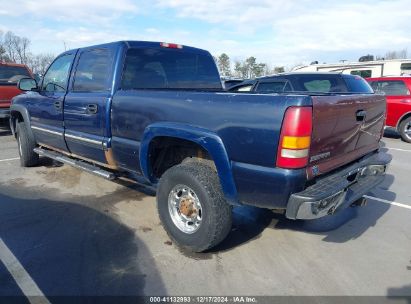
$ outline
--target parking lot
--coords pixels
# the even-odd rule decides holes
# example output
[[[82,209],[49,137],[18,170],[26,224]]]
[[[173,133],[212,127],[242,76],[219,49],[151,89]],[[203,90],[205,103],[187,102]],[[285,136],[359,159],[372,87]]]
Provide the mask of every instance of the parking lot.
[[[203,254],[192,254],[180,250],[171,242],[161,226],[155,207],[155,198],[150,190],[124,183],[110,182],[67,166],[60,166],[44,158],[38,168],[20,168],[16,142],[4,125],[0,130],[0,260],[0,295],[42,295],[46,297],[81,295],[262,295],[322,295],[411,296],[411,192],[409,187],[411,167],[411,145],[403,142],[392,133],[384,137],[382,145],[393,157],[385,182],[369,195],[368,206],[347,209],[336,215],[314,221],[292,221],[274,212],[247,207],[234,209],[234,226],[228,237],[218,248]]]

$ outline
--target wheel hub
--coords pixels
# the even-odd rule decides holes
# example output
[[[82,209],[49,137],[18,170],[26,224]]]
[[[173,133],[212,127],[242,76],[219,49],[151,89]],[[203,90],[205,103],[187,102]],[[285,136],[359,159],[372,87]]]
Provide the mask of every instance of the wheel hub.
[[[196,232],[199,228],[202,222],[202,207],[199,199],[195,191],[186,185],[178,184],[170,191],[168,199],[168,205],[169,213],[173,222],[178,229],[185,233],[190,234]]]
[[[189,218],[193,218],[197,215],[198,211],[194,204],[194,202],[191,198],[185,197],[186,198],[182,198],[179,205],[179,209],[180,213],[184,215]]]

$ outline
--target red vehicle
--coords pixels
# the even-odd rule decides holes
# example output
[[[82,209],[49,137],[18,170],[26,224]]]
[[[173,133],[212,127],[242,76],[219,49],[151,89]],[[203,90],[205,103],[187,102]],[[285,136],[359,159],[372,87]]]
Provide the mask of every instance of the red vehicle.
[[[387,109],[386,126],[388,127],[395,128],[399,133],[404,141],[411,143],[411,76],[399,76],[397,77],[389,77],[367,78],[367,80],[376,93],[381,93],[386,96],[387,104]]]
[[[10,112],[9,108],[10,108],[11,99],[22,92],[17,86],[17,82],[22,78],[30,77],[33,78],[32,73],[28,67],[22,64],[6,63],[0,62],[0,118],[8,118]]]

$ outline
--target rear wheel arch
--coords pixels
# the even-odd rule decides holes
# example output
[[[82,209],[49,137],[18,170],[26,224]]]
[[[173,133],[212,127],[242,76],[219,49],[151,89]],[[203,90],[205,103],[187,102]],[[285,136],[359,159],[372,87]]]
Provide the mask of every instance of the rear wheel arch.
[[[154,177],[156,179],[160,179],[167,169],[184,162],[192,158],[205,161],[214,162],[209,152],[196,142],[176,137],[164,136],[156,136],[150,141],[148,151],[148,157],[149,175]]]
[[[231,169],[230,161],[226,152],[223,142],[216,134],[205,129],[176,123],[157,123],[146,128],[141,142],[140,151],[140,167],[144,176],[152,183],[156,183],[161,176],[156,173],[151,165],[153,160],[153,148],[158,142],[163,141],[174,143],[186,144],[192,151],[196,151],[196,153],[181,154],[179,162],[171,162],[175,165],[181,163],[188,158],[193,158],[197,160],[205,161],[215,166],[219,179],[222,188],[227,201],[231,204],[238,205],[237,192]],[[159,173],[163,173],[170,167],[166,165]]]

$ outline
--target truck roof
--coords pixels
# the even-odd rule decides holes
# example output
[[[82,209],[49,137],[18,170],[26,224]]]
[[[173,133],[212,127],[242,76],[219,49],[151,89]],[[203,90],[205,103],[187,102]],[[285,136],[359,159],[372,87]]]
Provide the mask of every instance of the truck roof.
[[[270,75],[259,77],[252,80],[267,80],[279,78],[283,77],[302,76],[311,76],[315,77],[322,76],[328,76],[332,75],[344,77],[353,77],[353,78],[357,77],[357,75],[343,74],[340,72],[284,72],[286,73],[282,73]]]
[[[268,80],[281,79],[281,77],[296,76],[300,75],[309,76],[311,75],[316,76],[321,75],[325,76],[330,75],[339,75],[343,76],[342,74],[338,72],[284,72],[286,73],[281,73],[277,74],[269,75],[264,76],[251,79],[244,79],[241,83],[242,85],[257,82],[255,81]],[[347,75],[350,76],[356,77],[353,75]],[[344,76],[348,76],[346,75],[345,75]]]
[[[164,42],[144,41],[122,40],[120,41],[116,41],[108,43],[101,44],[83,47],[78,49],[88,49],[92,48],[105,47],[109,46],[110,47],[114,47],[122,45],[126,45],[129,48],[137,47],[148,48],[164,48],[163,44],[165,43],[177,46],[185,51],[188,51],[198,53],[209,54],[209,52],[205,50],[189,46],[179,44]],[[69,50],[68,52],[73,51]],[[77,49],[73,49],[73,50],[77,50]]]
[[[9,62],[6,62],[0,61],[0,65],[3,66],[10,66],[19,67],[23,67],[27,68],[28,67],[24,64],[21,64]]]
[[[276,77],[286,76],[301,75],[312,75],[316,76],[321,75],[342,75],[342,73],[338,72],[298,72],[297,71],[295,72],[291,71],[293,72],[287,72],[260,77],[257,79],[262,79]]]

